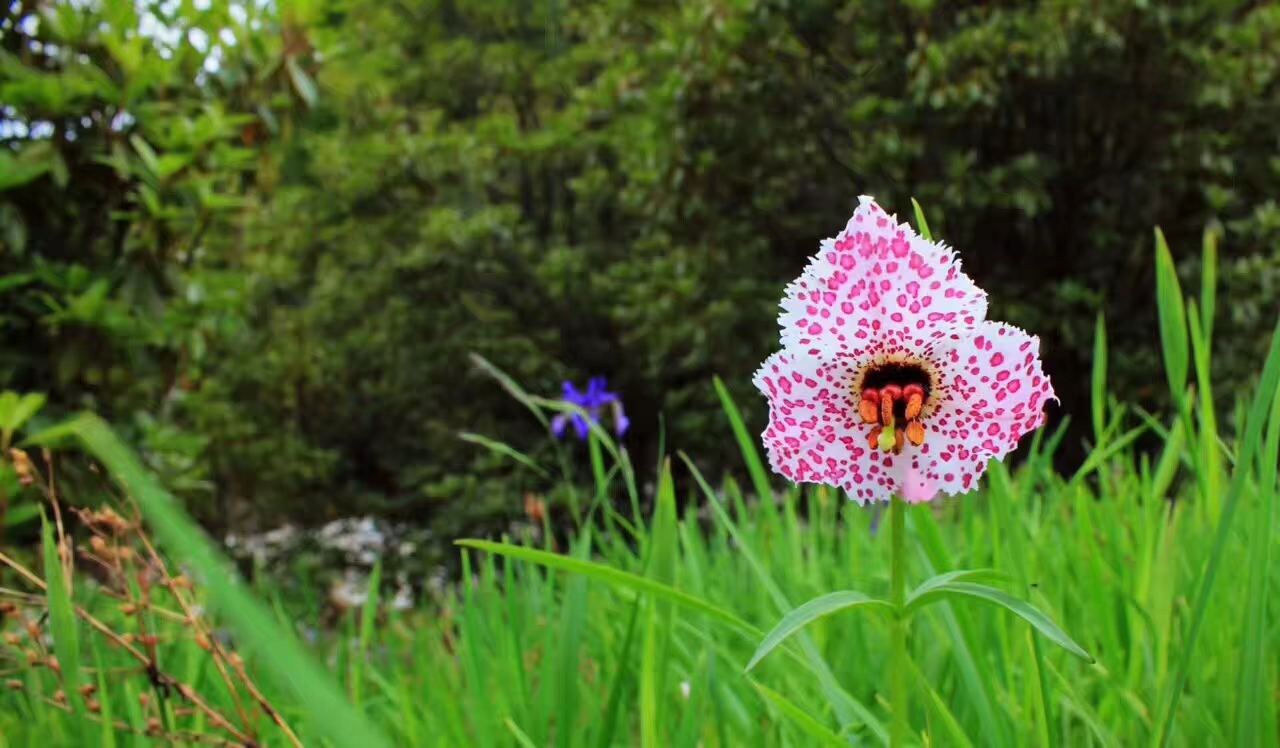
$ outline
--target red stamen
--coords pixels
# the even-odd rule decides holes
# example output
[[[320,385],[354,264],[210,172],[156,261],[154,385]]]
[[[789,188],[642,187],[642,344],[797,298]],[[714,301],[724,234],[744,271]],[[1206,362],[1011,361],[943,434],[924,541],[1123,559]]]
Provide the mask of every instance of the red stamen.
[[[881,388],[880,397],[881,423],[887,426],[893,425],[893,409],[894,401],[901,396],[901,388],[896,385],[891,384]]]

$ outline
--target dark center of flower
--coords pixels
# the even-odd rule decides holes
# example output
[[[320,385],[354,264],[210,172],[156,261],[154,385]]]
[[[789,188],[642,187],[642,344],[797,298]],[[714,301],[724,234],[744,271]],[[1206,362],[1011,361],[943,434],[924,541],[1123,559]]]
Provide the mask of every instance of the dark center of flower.
[[[923,443],[926,431],[920,420],[931,391],[932,381],[930,374],[922,365],[908,362],[887,362],[869,367],[859,384],[861,391],[859,414],[864,422],[873,425],[869,441],[872,448],[900,454],[908,441],[917,446]]]

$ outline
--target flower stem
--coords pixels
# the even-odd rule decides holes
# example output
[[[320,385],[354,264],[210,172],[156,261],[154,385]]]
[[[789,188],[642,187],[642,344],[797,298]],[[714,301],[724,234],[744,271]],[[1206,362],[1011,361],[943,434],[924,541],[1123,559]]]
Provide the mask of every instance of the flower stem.
[[[892,711],[891,748],[902,748],[906,746],[910,729],[908,708],[908,681],[907,616],[904,609],[906,585],[905,574],[905,511],[906,503],[902,498],[892,497],[891,505],[891,601],[895,609],[895,618],[893,623],[890,659],[890,692]]]

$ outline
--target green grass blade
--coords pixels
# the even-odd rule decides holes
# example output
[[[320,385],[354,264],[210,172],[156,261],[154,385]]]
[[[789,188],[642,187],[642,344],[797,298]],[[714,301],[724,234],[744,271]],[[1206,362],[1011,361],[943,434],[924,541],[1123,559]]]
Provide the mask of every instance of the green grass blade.
[[[946,598],[960,598],[967,597],[995,604],[1024,619],[1053,642],[1074,655],[1089,663],[1096,662],[1091,656],[1053,622],[1049,617],[1029,603],[1014,597],[1003,591],[983,585],[964,582],[953,582],[940,585],[915,599],[908,610],[917,610],[930,604]]]
[[[648,607],[648,616],[641,672],[641,744],[647,748],[657,748],[667,742],[660,718],[667,715],[660,707],[660,694],[665,693],[667,669],[661,665],[669,659],[670,630],[678,621],[669,601],[655,596]],[[649,548],[650,552],[646,564],[649,577],[662,584],[670,584],[674,582],[678,560],[677,511],[669,458],[663,461],[656,494]]]
[[[927,710],[942,726],[946,736],[946,741],[939,744],[959,748],[973,748],[973,744],[964,731],[962,726],[946,702],[939,694],[930,680],[913,660],[907,659],[916,679],[918,690],[926,694],[928,698],[925,703]]]
[[[1191,627],[1184,647],[1180,655],[1169,694],[1163,701],[1158,730],[1154,733],[1153,745],[1167,746],[1172,738],[1172,728],[1185,685],[1218,571],[1230,538],[1232,520],[1241,495],[1251,473],[1249,467],[1262,439],[1263,429],[1280,381],[1280,324],[1276,324],[1262,376],[1247,419],[1236,467],[1220,517],[1213,547],[1192,607]]]
[[[352,703],[358,705],[363,704],[363,677],[365,669],[365,657],[369,650],[376,623],[376,616],[379,603],[379,590],[381,583],[382,566],[381,559],[377,559],[369,577],[366,598],[361,609],[358,648],[350,668],[350,689]]]
[[[1258,463],[1258,486],[1259,494],[1258,518],[1250,523],[1251,533],[1249,537],[1246,604],[1242,645],[1240,655],[1240,675],[1237,696],[1235,746],[1265,745],[1262,729],[1267,719],[1267,706],[1275,698],[1266,681],[1268,665],[1273,660],[1267,621],[1268,586],[1273,570],[1271,566],[1272,529],[1275,521],[1277,463],[1275,457],[1280,451],[1280,388],[1273,397],[1265,445]]]
[[[101,741],[102,748],[117,748],[116,728],[106,726],[115,724],[113,701],[114,694],[108,688],[101,648],[94,646],[92,648],[94,656],[96,672],[95,684],[98,690],[100,709],[99,716],[102,720]]]
[[[251,595],[231,572],[226,559],[178,506],[97,415],[82,415],[74,423],[74,430],[85,446],[139,503],[166,551],[180,563],[192,568],[201,578],[211,607],[232,627],[241,642],[256,654],[258,661],[297,697],[312,728],[338,745],[356,745],[369,748],[389,748],[390,743],[347,702],[329,674],[308,653],[289,630],[279,626],[263,604]]]
[[[1198,414],[1199,430],[1198,438],[1200,447],[1198,479],[1202,496],[1211,517],[1217,517],[1220,511],[1221,452],[1210,374],[1211,342],[1203,335],[1201,317],[1195,313],[1196,305],[1192,302],[1189,324],[1199,400],[1199,410]]]
[[[816,742],[810,745],[820,745],[832,748],[848,748],[848,743],[843,740],[835,733],[825,726],[817,719],[805,712],[778,692],[772,690],[757,681],[751,681],[751,685],[758,691],[763,699],[781,712]]]
[[[1094,429],[1095,447],[1102,444],[1103,435],[1106,423],[1107,386],[1107,358],[1108,352],[1104,314],[1099,313],[1096,319],[1095,330],[1094,353],[1091,383],[1091,409]]]
[[[702,613],[749,637],[762,637],[763,632],[729,612],[704,600],[648,578],[593,562],[515,545],[481,540],[466,539],[456,541],[456,545],[533,563],[552,569],[583,575],[604,583],[652,595],[690,610]]]
[[[977,713],[986,746],[1007,746],[1013,744],[1007,733],[1007,723],[997,718],[995,693],[997,688],[990,668],[984,667],[975,651],[979,645],[975,634],[976,622],[969,617],[960,617],[949,602],[938,606],[937,616],[950,641],[959,679],[960,689],[972,703],[972,707]],[[911,508],[909,515],[909,526],[917,539],[918,558],[922,567],[930,572],[937,568],[950,568],[954,563],[938,522],[933,515],[931,507],[922,504]]]
[[[535,403],[533,398],[512,378],[496,366],[478,354],[472,353],[470,358],[474,365],[496,380],[504,390],[527,408],[539,421],[546,428],[550,429],[550,421],[540,407]]]
[[[641,748],[658,748],[661,744],[658,725],[658,708],[659,628],[659,613],[653,605],[646,610],[646,624],[640,672],[640,697],[639,712]]]
[[[714,385],[744,459],[755,490],[761,502],[773,502],[773,488],[769,473],[765,467],[755,446],[755,439],[748,432],[742,419],[741,414],[722,381],[717,376],[714,380]]]
[[[1162,231],[1158,227],[1155,231],[1156,251],[1157,301],[1158,305],[1160,336],[1170,391],[1174,399],[1181,399],[1187,380],[1189,361],[1189,349],[1186,316],[1183,296],[1174,262]]]
[[[750,671],[760,660],[771,652],[784,641],[804,627],[819,619],[847,609],[878,608],[893,610],[892,606],[886,601],[870,597],[858,591],[839,591],[824,595],[809,601],[788,613],[764,638],[746,667],[746,671]]]
[[[1201,286],[1201,308],[1202,318],[1201,327],[1207,341],[1212,339],[1216,306],[1216,290],[1218,255],[1217,245],[1218,241],[1218,231],[1216,226],[1206,227],[1203,237],[1202,249]]]
[[[556,724],[565,725],[573,724],[579,705],[579,671],[580,645],[587,622],[588,580],[580,576],[575,576],[568,582],[563,605],[563,618],[559,632],[560,659]],[[584,560],[588,559],[592,546],[589,528],[574,550],[574,557]],[[557,745],[561,748],[568,748],[574,735],[573,731],[561,729],[557,731]]]
[[[79,735],[82,744],[87,744],[89,737],[89,728],[84,701],[80,693],[82,667],[78,623],[74,605],[60,556],[53,526],[47,518],[42,516],[42,547],[50,627],[53,638],[54,652],[60,668],[65,696],[71,707],[74,724],[71,730]]]
[[[551,480],[553,476],[527,455],[502,442],[477,434],[469,432],[463,432],[458,435],[462,440],[479,445],[495,453],[512,459],[529,468],[545,479]]]
[[[617,654],[617,665],[611,682],[607,690],[608,695],[603,720],[600,724],[600,731],[597,736],[595,745],[599,748],[606,748],[615,744],[615,737],[618,727],[618,720],[624,695],[630,683],[629,659],[638,627],[642,599],[637,596],[631,606],[626,632]]]
[[[526,733],[510,718],[505,718],[504,723],[508,730],[516,740],[518,745],[522,748],[537,748],[536,744],[532,741]]]
[[[1081,481],[1089,474],[1102,468],[1108,460],[1123,452],[1149,428],[1145,424],[1131,429],[1119,437],[1114,439],[1104,436],[1105,447],[1091,451],[1086,459],[1071,477],[1070,482],[1075,483]]]
[[[929,226],[927,222],[922,207],[914,197],[911,200],[920,236],[927,241],[932,241],[932,234]]]
[[[807,633],[801,631],[799,638],[804,654],[804,660],[818,679],[826,697],[839,718],[842,730],[849,730],[859,719],[885,743],[888,739],[888,732],[878,718],[864,705],[847,694],[840,686],[834,674]],[[706,498],[721,527],[737,543],[735,551],[744,558],[757,580],[771,598],[780,613],[785,614],[793,608],[789,600],[776,583],[750,544],[733,521],[717,496],[690,458],[681,452],[681,457]],[[744,454],[758,457],[751,441],[739,442]],[[728,401],[725,409],[732,408],[732,402]],[[727,394],[723,394],[722,401],[727,401]]]

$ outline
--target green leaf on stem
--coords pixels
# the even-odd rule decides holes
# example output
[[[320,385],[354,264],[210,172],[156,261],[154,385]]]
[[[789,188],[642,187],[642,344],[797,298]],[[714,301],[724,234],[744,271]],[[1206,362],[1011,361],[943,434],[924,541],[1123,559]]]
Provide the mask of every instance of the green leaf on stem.
[[[1088,663],[1095,662],[1094,658],[1057,626],[1048,616],[1032,605],[1001,590],[984,585],[960,581],[947,581],[935,584],[922,592],[919,588],[909,599],[906,606],[908,612],[913,612],[939,600],[969,597],[998,605],[1024,619],[1054,643]],[[929,580],[922,588],[935,580]]]
[[[892,611],[892,606],[886,601],[870,597],[858,591],[838,591],[814,599],[796,608],[786,615],[765,637],[745,669],[749,672],[757,663],[780,645],[784,641],[802,628],[818,619],[849,608],[881,608]]]

